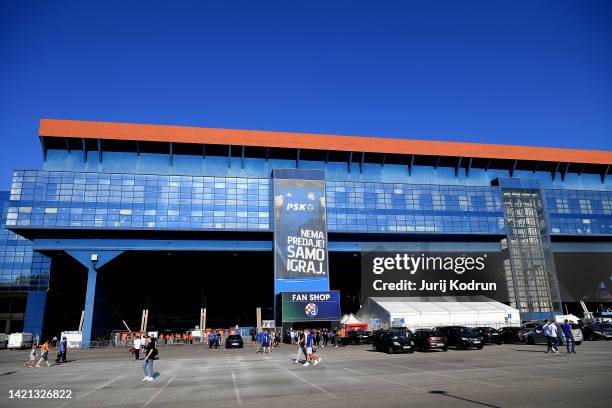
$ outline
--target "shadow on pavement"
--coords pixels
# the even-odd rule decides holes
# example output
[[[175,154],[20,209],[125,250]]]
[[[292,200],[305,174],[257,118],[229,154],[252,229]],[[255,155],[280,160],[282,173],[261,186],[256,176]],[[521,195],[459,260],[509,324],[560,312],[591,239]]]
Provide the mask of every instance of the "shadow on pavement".
[[[436,390],[429,391],[429,393],[440,395],[443,395],[449,397],[476,404],[488,407],[496,408],[500,408],[501,407],[497,406],[472,400],[465,398],[452,395],[447,393],[447,391]]]

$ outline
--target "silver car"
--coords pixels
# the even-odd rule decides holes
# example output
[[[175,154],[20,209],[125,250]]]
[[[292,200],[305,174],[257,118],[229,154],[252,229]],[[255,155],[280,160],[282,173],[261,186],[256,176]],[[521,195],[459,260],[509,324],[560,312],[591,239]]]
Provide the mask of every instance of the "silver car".
[[[525,342],[528,344],[546,344],[547,340],[544,334],[543,328],[544,324],[541,324],[529,330],[525,335]],[[580,345],[583,340],[583,336],[582,331],[577,324],[571,323],[571,329],[574,339],[576,345]],[[557,335],[560,345],[565,345],[565,336],[564,336],[561,323],[556,323],[557,327]]]

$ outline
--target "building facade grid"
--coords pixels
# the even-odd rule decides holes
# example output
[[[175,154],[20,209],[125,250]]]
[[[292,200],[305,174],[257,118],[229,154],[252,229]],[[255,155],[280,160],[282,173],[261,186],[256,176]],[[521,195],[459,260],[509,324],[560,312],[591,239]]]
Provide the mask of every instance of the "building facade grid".
[[[0,291],[17,291],[21,292],[46,290],[48,286],[49,281],[51,261],[50,258],[32,250],[32,242],[12,232],[5,228],[4,221],[6,219],[9,206],[9,192],[0,192],[0,206],[2,218],[0,220]]]

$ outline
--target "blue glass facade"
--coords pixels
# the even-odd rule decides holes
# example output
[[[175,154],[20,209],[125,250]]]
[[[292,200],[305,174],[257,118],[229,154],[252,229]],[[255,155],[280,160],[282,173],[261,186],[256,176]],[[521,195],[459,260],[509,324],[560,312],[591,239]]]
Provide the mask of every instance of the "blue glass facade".
[[[55,171],[18,171],[14,174],[9,202],[4,205],[6,225],[22,227],[114,229],[228,230],[270,231],[270,178],[177,176]],[[399,183],[386,183],[328,180],[326,186],[328,209],[328,229],[332,232],[399,232],[505,234],[500,188],[489,186],[469,186]],[[543,196],[549,219],[551,235],[612,235],[612,191],[544,189]],[[13,245],[27,247],[28,241],[5,230],[2,236],[7,241],[11,236],[11,247],[7,251],[15,251]],[[39,267],[44,260],[31,255],[25,261]]]
[[[595,191],[563,190],[557,189],[555,190],[543,190],[543,197],[548,214],[550,234],[555,235],[559,234],[574,235],[612,235],[612,191]]]
[[[47,289],[50,275],[50,259],[42,254],[32,251],[32,242],[6,229],[4,224],[9,216],[9,192],[0,192],[0,206],[2,213],[2,217],[0,223],[0,291],[20,292],[37,291],[42,291]]]
[[[55,228],[156,229],[270,230],[270,179],[223,177],[205,177],[91,173],[42,171],[15,171],[10,197],[11,204],[8,210],[7,225]]]
[[[326,188],[328,204],[328,227],[329,231],[348,232],[401,232],[474,233],[497,234],[504,233],[504,222],[499,189],[494,187],[427,185],[418,185],[402,183],[380,183],[328,181]]]

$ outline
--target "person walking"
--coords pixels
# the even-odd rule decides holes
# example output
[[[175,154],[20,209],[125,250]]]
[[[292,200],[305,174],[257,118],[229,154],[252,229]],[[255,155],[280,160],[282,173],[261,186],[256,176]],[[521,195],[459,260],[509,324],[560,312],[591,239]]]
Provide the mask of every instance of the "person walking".
[[[59,351],[59,362],[62,363],[66,363],[67,361],[67,338],[65,337],[64,336],[60,342]]]
[[[320,358],[316,355],[315,334],[311,331],[306,332],[306,341],[307,361],[309,364],[316,365],[320,362]]]
[[[154,338],[147,337],[145,341],[146,342],[145,349],[145,355],[143,369],[145,376],[141,381],[153,381],[154,379],[153,374],[154,376],[154,359],[157,354],[157,350],[155,344]]]
[[[46,341],[42,344],[41,349],[41,356],[37,364],[36,363],[36,367],[40,367],[42,365],[43,361],[46,363],[47,367],[50,367],[50,364],[48,360],[49,350],[49,345],[48,341]]]
[[[550,327],[550,332],[551,334],[554,351],[555,354],[559,354],[558,346],[560,344],[558,336],[559,336],[557,324],[553,321],[551,321],[549,325]]]
[[[575,347],[575,340],[572,331],[571,325],[568,321],[568,319],[565,319],[564,323],[562,326],[562,330],[565,337],[565,341],[568,354],[572,353],[576,354]]]
[[[300,358],[302,354],[304,357],[304,364],[302,364],[306,366],[309,365],[307,361],[307,355],[305,345],[305,339],[304,332],[302,331],[298,331],[297,334],[297,339],[298,351],[296,357],[294,361],[295,364],[299,364],[301,360]]]
[[[547,348],[546,353],[551,352],[554,354],[559,352],[556,348],[557,335],[556,326],[553,322],[547,320],[543,328],[544,334],[547,340]]]
[[[36,362],[37,350],[37,345],[33,341],[31,350],[29,356],[29,360],[24,363],[24,367],[29,367],[33,368],[35,366]]]
[[[270,335],[267,329],[262,334],[261,340],[262,350],[262,357],[266,352],[270,354]]]
[[[328,330],[327,329],[323,329],[322,338],[323,336],[323,343],[322,347],[327,347],[329,338]]]
[[[142,340],[139,335],[136,335],[136,336],[133,343],[134,351],[134,356],[135,360],[140,360],[140,356],[139,358],[141,348],[142,346]]]
[[[214,345],[214,333],[211,331],[209,331],[207,335],[208,344],[209,348],[209,350],[212,350]]]

